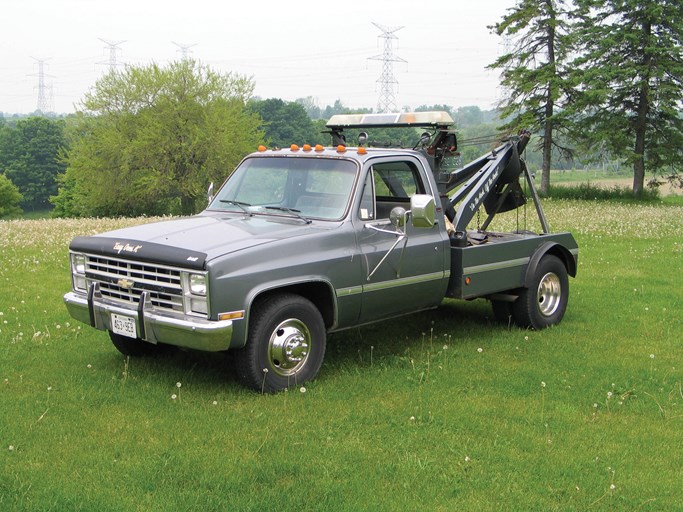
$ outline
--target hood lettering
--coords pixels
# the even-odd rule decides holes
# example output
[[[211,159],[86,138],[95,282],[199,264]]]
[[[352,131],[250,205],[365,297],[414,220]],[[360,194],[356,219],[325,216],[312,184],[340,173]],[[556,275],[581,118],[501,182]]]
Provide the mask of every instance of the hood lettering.
[[[117,252],[117,254],[121,254],[121,252],[133,253],[137,253],[142,247],[142,245],[138,245],[134,246],[128,243],[124,244],[120,242],[115,242],[113,246],[113,250]]]

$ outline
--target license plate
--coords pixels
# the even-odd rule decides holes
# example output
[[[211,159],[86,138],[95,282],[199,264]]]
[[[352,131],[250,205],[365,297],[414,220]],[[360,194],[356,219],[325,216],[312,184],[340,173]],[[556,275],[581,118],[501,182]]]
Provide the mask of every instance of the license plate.
[[[132,317],[125,316],[112,313],[111,316],[111,321],[112,331],[117,334],[132,338],[137,338],[135,319]]]

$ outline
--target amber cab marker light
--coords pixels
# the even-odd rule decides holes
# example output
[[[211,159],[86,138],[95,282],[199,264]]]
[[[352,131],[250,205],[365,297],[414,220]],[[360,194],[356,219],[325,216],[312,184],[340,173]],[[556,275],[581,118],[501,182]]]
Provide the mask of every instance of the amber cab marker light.
[[[316,144],[315,149],[316,152],[320,152],[324,151],[324,147],[320,144]]]
[[[367,154],[367,151],[365,147],[360,146],[357,151],[357,152],[359,155],[363,155]]]
[[[261,152],[265,152],[267,150],[266,146],[262,145],[259,145],[258,147],[258,151]]]
[[[312,148],[311,145],[307,144],[304,144],[303,147],[303,151],[306,152],[310,152]]]
[[[291,144],[290,149],[292,151],[299,151],[299,146],[295,144]]]
[[[337,151],[338,153],[342,153],[346,152],[346,147],[343,145],[338,145],[337,147]]]

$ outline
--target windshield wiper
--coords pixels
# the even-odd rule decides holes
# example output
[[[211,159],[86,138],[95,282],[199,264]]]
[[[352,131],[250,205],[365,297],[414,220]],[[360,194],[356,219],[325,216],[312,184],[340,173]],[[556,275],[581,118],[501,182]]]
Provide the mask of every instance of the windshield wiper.
[[[265,206],[266,209],[280,211],[288,213],[302,220],[308,224],[312,223],[312,221],[300,214],[300,210],[295,209],[286,207],[278,206]]]
[[[238,201],[222,199],[219,199],[219,202],[239,207],[244,213],[252,217],[253,213],[245,207],[252,206],[248,203]]]

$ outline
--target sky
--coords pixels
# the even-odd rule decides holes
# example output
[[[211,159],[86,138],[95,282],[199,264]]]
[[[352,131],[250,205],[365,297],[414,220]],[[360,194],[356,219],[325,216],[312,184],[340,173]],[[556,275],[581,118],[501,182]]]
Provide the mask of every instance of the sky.
[[[393,56],[405,61],[391,63],[394,78],[393,93],[398,107],[443,104],[457,107],[475,105],[487,110],[494,107],[500,95],[498,71],[485,69],[503,52],[502,39],[486,28],[499,21],[517,0],[409,0],[376,0],[327,2],[262,0],[258,2],[195,0],[0,0],[0,111],[6,115],[35,112],[39,103],[39,61],[43,61],[45,99],[57,114],[74,112],[86,93],[109,68],[110,52],[105,41],[117,44],[116,59],[119,65],[167,64],[182,57],[180,46],[189,46],[188,55],[219,72],[232,72],[251,77],[255,83],[255,97],[289,100],[311,96],[321,108],[340,100],[346,107],[378,107],[385,41],[375,23],[392,31],[395,38],[391,39]]]

